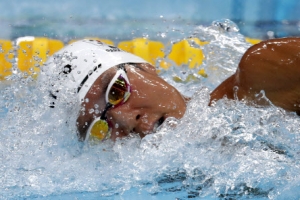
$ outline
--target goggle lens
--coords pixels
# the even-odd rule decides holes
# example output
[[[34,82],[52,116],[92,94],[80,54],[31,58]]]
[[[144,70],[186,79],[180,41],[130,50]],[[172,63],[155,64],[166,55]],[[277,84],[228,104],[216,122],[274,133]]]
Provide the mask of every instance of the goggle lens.
[[[108,124],[105,120],[101,120],[101,119],[97,121],[92,125],[91,131],[90,129],[90,133],[93,139],[94,138],[95,138],[99,140],[102,140],[110,136],[110,129]]]
[[[130,94],[128,87],[128,85],[125,79],[120,75],[115,81],[110,89],[110,90],[108,94],[108,102],[113,105],[117,105],[121,103],[121,102],[125,102],[128,98]]]

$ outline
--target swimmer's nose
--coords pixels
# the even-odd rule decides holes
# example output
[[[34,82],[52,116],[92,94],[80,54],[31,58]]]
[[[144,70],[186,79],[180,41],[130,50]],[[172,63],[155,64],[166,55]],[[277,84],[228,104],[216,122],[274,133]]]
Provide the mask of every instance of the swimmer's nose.
[[[141,114],[140,114],[138,110],[127,110],[116,108],[117,109],[113,109],[108,112],[108,117],[110,121],[118,127],[120,126],[122,127],[126,126],[129,129],[133,129],[136,125],[137,124]]]
[[[127,135],[131,132],[139,133],[141,137],[150,132],[151,132],[154,126],[154,121],[155,117],[151,117],[150,113],[146,113],[141,109],[129,109],[125,107],[124,108],[120,108],[124,106],[121,106],[116,108],[109,111],[108,114],[108,118],[112,123],[113,127],[113,132],[117,130],[119,132],[123,132],[127,133]]]
[[[113,109],[108,112],[108,119],[111,123],[112,127],[112,139],[119,137],[127,136],[129,133],[134,132],[135,132],[137,126],[141,115],[139,111],[137,110],[130,110],[115,108],[117,109]]]

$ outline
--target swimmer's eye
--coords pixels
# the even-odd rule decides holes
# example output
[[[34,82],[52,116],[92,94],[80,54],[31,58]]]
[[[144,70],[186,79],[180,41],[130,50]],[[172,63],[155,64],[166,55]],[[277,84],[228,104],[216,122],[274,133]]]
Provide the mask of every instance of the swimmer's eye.
[[[123,103],[127,101],[131,93],[130,88],[130,84],[126,73],[124,69],[122,68],[120,68],[110,82],[106,90],[105,98],[106,102],[114,106],[119,105],[117,104]]]
[[[131,91],[131,89],[129,81],[124,67],[119,67],[119,70],[116,71],[113,77],[112,78],[112,73],[110,73],[105,77],[103,77],[102,82],[102,88],[100,96],[105,96],[105,102],[113,105],[111,106],[115,106],[121,103],[122,103],[126,102],[130,95]]]
[[[107,90],[108,92],[108,96],[106,97],[111,104],[113,105],[117,105],[122,102],[126,102],[130,94],[130,89],[126,80],[120,75],[117,79],[110,88],[109,86]]]

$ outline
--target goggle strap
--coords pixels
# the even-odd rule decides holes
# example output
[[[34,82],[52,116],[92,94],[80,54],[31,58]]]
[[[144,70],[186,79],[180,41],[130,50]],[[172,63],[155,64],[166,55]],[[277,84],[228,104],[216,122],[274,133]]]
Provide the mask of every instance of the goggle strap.
[[[113,105],[109,103],[107,103],[104,110],[101,115],[100,119],[102,120],[106,120],[107,119],[106,114],[107,112]]]
[[[126,74],[127,72],[127,71],[125,67],[126,65],[126,63],[125,63],[118,65],[117,68],[125,71]]]

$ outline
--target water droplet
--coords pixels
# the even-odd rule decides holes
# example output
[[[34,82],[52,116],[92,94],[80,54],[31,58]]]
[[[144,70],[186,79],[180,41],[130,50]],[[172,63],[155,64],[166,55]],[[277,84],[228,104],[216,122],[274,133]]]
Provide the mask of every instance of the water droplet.
[[[89,114],[90,114],[94,113],[94,109],[89,109]]]
[[[238,32],[239,30],[238,26],[232,21],[227,19],[223,20],[217,20],[212,23],[213,28],[214,27],[217,27],[220,31],[229,32]]]

